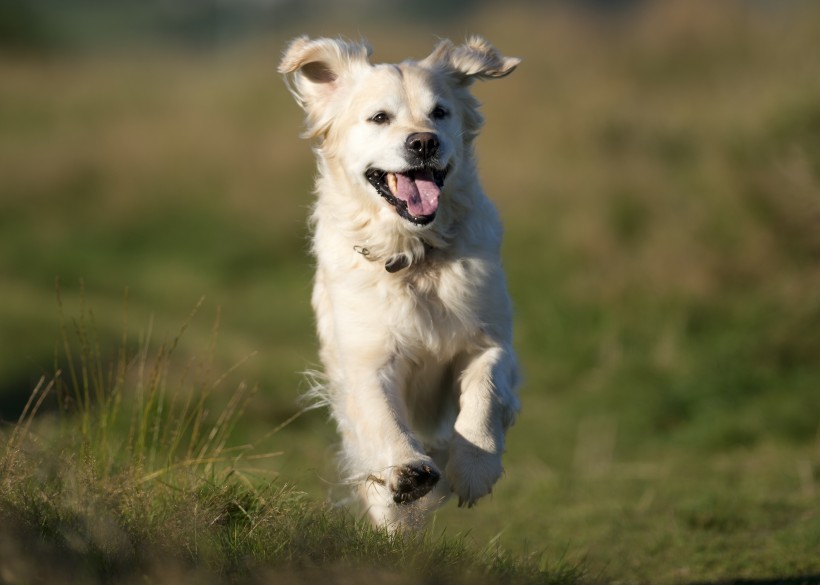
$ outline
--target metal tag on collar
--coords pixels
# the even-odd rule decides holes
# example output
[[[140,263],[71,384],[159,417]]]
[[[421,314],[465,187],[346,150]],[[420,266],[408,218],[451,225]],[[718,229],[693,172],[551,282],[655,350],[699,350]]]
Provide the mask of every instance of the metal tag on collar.
[[[407,256],[403,254],[399,254],[389,259],[385,262],[385,267],[386,271],[390,273],[394,273],[406,268],[411,264]]]

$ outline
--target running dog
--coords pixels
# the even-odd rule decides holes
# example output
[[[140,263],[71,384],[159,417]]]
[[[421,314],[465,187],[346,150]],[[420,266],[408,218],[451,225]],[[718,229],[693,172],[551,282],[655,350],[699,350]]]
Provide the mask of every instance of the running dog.
[[[306,115],[305,137],[314,139],[318,170],[312,214],[312,250],[317,262],[312,297],[324,369],[322,394],[337,424],[342,441],[341,464],[374,523],[392,530],[418,526],[425,514],[453,493],[468,507],[489,493],[501,475],[505,436],[519,409],[516,387],[519,377],[512,342],[512,310],[500,261],[502,230],[497,212],[480,186],[472,147],[483,121],[469,88],[474,81],[501,78],[512,72],[521,60],[503,56],[485,40],[475,36],[458,46],[443,39],[426,59],[395,64],[371,64],[369,46],[335,39],[298,37],[288,45],[278,70]]]

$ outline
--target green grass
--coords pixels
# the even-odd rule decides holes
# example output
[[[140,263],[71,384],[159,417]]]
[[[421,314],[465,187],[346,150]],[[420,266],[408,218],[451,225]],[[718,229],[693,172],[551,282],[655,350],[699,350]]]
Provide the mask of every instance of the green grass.
[[[61,321],[63,344],[55,376],[47,383],[44,377],[32,393],[16,425],[5,429],[0,457],[0,566],[3,582],[44,582],[103,583],[148,579],[152,582],[310,582],[320,573],[359,580],[369,578],[400,583],[410,582],[576,584],[582,571],[571,564],[551,563],[550,569],[492,546],[473,551],[464,536],[429,532],[393,536],[340,510],[310,500],[263,465],[281,452],[261,452],[252,444],[228,444],[232,433],[243,421],[250,394],[244,384],[217,400],[216,391],[226,375],[215,377],[211,370],[212,352],[178,372],[175,352],[196,315],[192,314],[178,333],[153,349],[148,336],[130,353],[126,326],[115,362],[109,365],[102,361],[93,312],[84,308],[76,319]]]
[[[733,2],[685,7],[661,2],[608,24],[567,12],[510,3],[423,30],[408,24],[360,29],[354,22],[318,23],[301,32],[369,37],[378,61],[425,55],[437,35],[461,38],[466,31],[484,34],[506,53],[523,57],[522,67],[506,80],[475,86],[488,123],[478,142],[479,168],[506,224],[504,258],[516,311],[516,344],[524,370],[521,417],[509,436],[505,475],[489,499],[470,512],[449,505],[437,514],[427,544],[392,543],[325,507],[348,496],[333,474],[334,429],[321,411],[306,412],[275,434],[269,432],[299,412],[300,373],[317,362],[309,300],[311,269],[305,224],[314,169],[308,144],[298,141],[301,115],[273,71],[287,34],[253,45],[200,55],[155,52],[0,59],[0,419],[15,422],[40,378],[51,379],[62,342],[52,283],[59,275],[66,319],[93,308],[104,380],[114,375],[124,328],[130,356],[150,342],[159,348],[204,294],[205,301],[166,366],[168,380],[184,380],[192,397],[230,371],[208,398],[207,412],[218,412],[245,380],[252,393],[224,448],[254,444],[260,453],[283,453],[255,464],[265,474],[240,483],[224,468],[190,473],[184,490],[143,482],[110,505],[133,510],[139,534],[125,563],[145,571],[204,571],[203,580],[258,566],[260,571],[326,569],[340,581],[346,561],[361,562],[375,579],[392,545],[424,566],[449,546],[459,549],[459,574],[474,565],[485,575],[497,546],[522,573],[544,566],[553,577],[579,578],[565,567],[581,566],[592,581],[669,583],[806,577],[820,574],[820,157],[820,73],[815,55],[820,22],[815,4],[759,5]],[[199,561],[185,552],[202,526],[179,510],[216,509],[261,494],[265,501],[295,502],[318,540],[324,523],[347,552],[308,539],[304,561],[258,549],[235,554],[212,543],[228,536],[218,522]],[[89,494],[69,501],[103,501],[117,469],[142,464],[134,452],[117,450],[106,477],[82,460],[82,442],[68,442],[58,458],[46,441],[38,458],[73,462],[66,473]],[[19,513],[0,539],[28,567],[39,545],[53,557],[68,544],[41,538],[37,517]],[[4,493],[33,497],[35,470],[53,468],[26,457],[16,475],[4,475]],[[60,427],[58,411],[45,409],[31,427],[45,441]],[[123,411],[107,440],[128,444],[132,418]],[[157,536],[166,514],[176,518],[172,540]],[[73,552],[69,564],[83,572],[88,542]],[[276,547],[265,528],[253,546]],[[117,530],[129,530],[128,517],[115,514]],[[19,528],[32,546],[13,545]],[[213,344],[213,322],[219,319],[219,340]],[[282,555],[303,549],[287,544]]]

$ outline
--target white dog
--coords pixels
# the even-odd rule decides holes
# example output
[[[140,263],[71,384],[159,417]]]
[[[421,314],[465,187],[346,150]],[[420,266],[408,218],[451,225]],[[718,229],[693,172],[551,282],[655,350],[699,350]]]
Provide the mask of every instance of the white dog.
[[[312,298],[326,379],[324,393],[342,437],[343,465],[375,524],[392,530],[417,524],[423,515],[454,491],[461,505],[471,506],[490,491],[501,475],[505,433],[518,412],[516,360],[512,348],[511,307],[500,262],[501,227],[498,214],[479,186],[472,147],[483,120],[468,89],[474,80],[500,78],[513,71],[520,61],[502,56],[486,41],[475,36],[459,47],[443,40],[424,61],[371,65],[369,46],[336,40],[299,38],[289,44],[279,69],[308,118],[305,136],[317,139],[318,174],[312,220],[316,274]]]

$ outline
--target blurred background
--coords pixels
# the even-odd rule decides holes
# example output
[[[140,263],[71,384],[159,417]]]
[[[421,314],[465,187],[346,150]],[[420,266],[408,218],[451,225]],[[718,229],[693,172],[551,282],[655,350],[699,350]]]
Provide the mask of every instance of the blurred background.
[[[524,59],[512,77],[474,86],[487,121],[477,147],[483,182],[506,223],[504,258],[516,311],[516,342],[525,375],[520,419],[509,435],[506,474],[490,499],[469,512],[448,505],[436,518],[435,529],[470,533],[480,546],[500,542],[512,550],[587,563],[593,575],[668,582],[725,575],[820,574],[820,209],[820,3],[798,0],[511,2],[225,0],[4,0],[0,7],[0,420],[15,421],[39,377],[52,374],[61,349],[55,279],[69,320],[85,306],[93,312],[103,360],[115,358],[124,327],[131,345],[174,335],[202,295],[206,300],[177,349],[179,368],[209,349],[216,328],[215,378],[240,362],[223,386],[240,379],[259,386],[236,437],[284,453],[272,464],[282,483],[293,483],[318,501],[343,499],[332,462],[335,433],[324,412],[309,412],[272,436],[269,431],[298,412],[303,370],[317,365],[310,301],[312,262],[306,252],[314,164],[309,144],[299,139],[303,118],[275,71],[283,47],[297,33],[368,39],[376,62],[426,57],[438,38],[483,34],[505,54]]]

